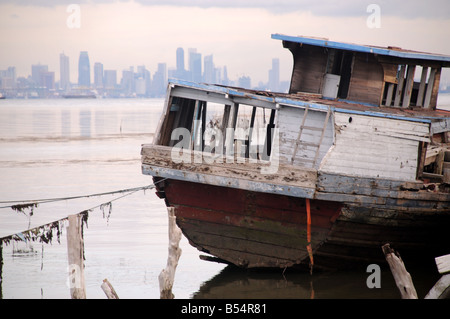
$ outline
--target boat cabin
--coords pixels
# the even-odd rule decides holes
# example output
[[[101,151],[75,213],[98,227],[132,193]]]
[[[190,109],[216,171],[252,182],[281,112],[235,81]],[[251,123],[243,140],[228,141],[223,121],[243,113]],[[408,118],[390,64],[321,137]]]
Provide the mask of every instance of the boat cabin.
[[[406,50],[396,47],[381,47],[334,42],[327,39],[296,37],[274,34],[271,38],[282,40],[283,46],[292,52],[294,61],[292,79],[289,93],[305,92],[321,94],[325,98],[340,99],[358,102],[376,106],[389,106],[405,108],[413,108],[436,109],[441,70],[444,67],[450,67],[450,60],[448,56]]]
[[[154,139],[153,147],[143,145],[143,172],[155,176],[243,188],[250,188],[289,195],[294,194],[312,198],[316,190],[317,176],[322,173],[409,182],[425,182],[450,183],[450,112],[436,109],[437,98],[441,68],[450,66],[450,57],[439,55],[402,50],[398,48],[383,48],[334,42],[322,39],[295,37],[273,34],[272,38],[282,40],[283,46],[292,52],[294,61],[289,93],[258,91],[218,85],[194,83],[174,79],[169,82],[165,108]],[[415,82],[418,73],[421,81]]]

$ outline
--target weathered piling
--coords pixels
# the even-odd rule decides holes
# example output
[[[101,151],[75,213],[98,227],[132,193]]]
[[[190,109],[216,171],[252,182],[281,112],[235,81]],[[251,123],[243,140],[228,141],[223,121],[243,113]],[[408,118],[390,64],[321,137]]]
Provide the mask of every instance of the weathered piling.
[[[3,299],[2,286],[2,276],[3,260],[3,256],[2,249],[3,243],[4,242],[0,241],[0,299]]]
[[[182,233],[180,229],[176,224],[176,219],[173,207],[168,207],[168,217],[169,221],[168,225],[169,231],[169,253],[166,268],[162,270],[158,278],[160,287],[160,299],[173,299],[174,297],[172,290],[175,275],[175,271],[178,264],[178,261],[181,255],[182,251],[179,247],[179,243],[181,239]]]
[[[115,290],[109,281],[105,278],[102,283],[101,286],[102,289],[106,295],[108,299],[119,299],[119,298]]]
[[[392,249],[388,243],[382,246],[383,252],[392,272],[395,282],[401,294],[402,299],[418,299],[417,293],[414,286],[412,279],[403,262],[399,254]]]
[[[69,271],[69,283],[71,298],[74,299],[86,299],[85,281],[84,272],[84,263],[83,259],[84,253],[84,242],[82,234],[82,214],[68,215],[69,226],[67,228],[67,239]]]

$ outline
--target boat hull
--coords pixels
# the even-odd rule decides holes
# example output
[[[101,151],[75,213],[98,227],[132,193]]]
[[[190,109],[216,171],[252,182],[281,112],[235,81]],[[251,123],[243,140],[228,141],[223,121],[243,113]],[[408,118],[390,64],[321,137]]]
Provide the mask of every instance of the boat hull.
[[[157,182],[160,196],[164,197],[168,206],[174,207],[178,225],[193,246],[222,260],[239,266],[251,268],[258,267],[288,267],[301,264],[308,265],[310,261],[307,249],[307,222],[306,203],[304,198],[292,197],[196,183],[174,180],[165,180],[163,186]],[[339,216],[342,205],[334,202],[330,202],[311,200],[311,246],[314,253],[324,242],[332,226],[335,219]]]
[[[279,268],[303,266],[307,267],[312,262],[316,268],[341,268],[355,265],[385,262],[381,247],[387,241],[402,255],[403,260],[425,261],[447,252],[448,244],[445,240],[445,228],[450,223],[450,211],[442,211],[440,215],[435,213],[419,213],[409,214],[405,211],[392,210],[377,208],[367,204],[349,204],[331,201],[314,199],[310,200],[312,261],[308,251],[306,198],[264,193],[170,179],[162,181],[156,177],[158,195],[165,199],[167,206],[174,207],[178,225],[192,246],[221,260],[241,267],[254,268],[264,267]]]

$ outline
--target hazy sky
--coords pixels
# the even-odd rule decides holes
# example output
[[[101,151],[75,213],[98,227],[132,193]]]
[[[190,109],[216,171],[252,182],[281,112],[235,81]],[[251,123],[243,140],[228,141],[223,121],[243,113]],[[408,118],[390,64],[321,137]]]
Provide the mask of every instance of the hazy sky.
[[[50,71],[55,71],[55,78],[59,81],[59,54],[63,52],[70,57],[71,81],[76,82],[79,51],[88,51],[92,68],[95,62],[104,63],[104,69],[116,69],[120,80],[122,70],[131,66],[144,65],[154,74],[158,62],[166,62],[169,68],[176,65],[175,52],[177,47],[184,47],[187,66],[187,48],[196,48],[203,56],[213,54],[216,67],[227,65],[229,78],[234,79],[242,75],[251,75],[254,86],[260,81],[267,81],[272,58],[280,57],[281,79],[288,80],[291,74],[292,60],[289,51],[282,48],[281,41],[271,39],[271,33],[324,37],[337,41],[387,46],[391,45],[411,49],[450,55],[450,0],[379,1],[373,0],[328,1],[314,0],[242,0],[120,0],[79,1],[75,0],[0,0],[0,70],[16,65],[18,76],[28,76],[31,72],[31,64],[48,64]],[[375,3],[380,10],[379,27],[370,28],[366,21],[374,12],[366,12],[370,3]],[[80,27],[68,27],[68,20],[75,12],[67,11],[69,4],[79,4]],[[443,76],[448,80],[448,72]]]

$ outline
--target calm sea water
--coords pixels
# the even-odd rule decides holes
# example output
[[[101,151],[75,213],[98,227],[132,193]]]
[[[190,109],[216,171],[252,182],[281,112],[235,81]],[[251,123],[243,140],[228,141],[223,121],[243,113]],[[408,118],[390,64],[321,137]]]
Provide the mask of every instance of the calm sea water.
[[[56,100],[0,100],[0,201],[55,198],[91,194],[149,185],[153,182],[150,177],[141,174],[140,157],[141,144],[151,142],[163,105],[163,99],[60,99]],[[168,249],[167,214],[164,202],[155,195],[153,190],[138,192],[113,202],[111,214],[108,219],[99,207],[89,213],[88,227],[84,229],[85,251],[85,274],[87,298],[106,298],[100,286],[105,277],[111,282],[120,298],[159,298],[158,275],[166,265]],[[199,260],[200,253],[183,238],[180,245],[183,251],[176,273],[173,291],[176,298],[399,298],[398,292],[389,270],[382,267],[381,288],[369,289],[366,284],[367,269],[309,274],[290,271],[261,272],[247,271]],[[2,298],[70,298],[68,285],[66,240],[64,231],[59,244],[55,239],[51,244],[13,242],[3,245],[3,260],[1,290]],[[14,211],[10,208],[0,208],[0,238],[92,208],[121,196],[121,194],[41,204],[35,209],[32,217]],[[411,272],[419,294],[422,298],[438,278],[436,274]],[[450,95],[443,95],[440,100],[450,106]]]

